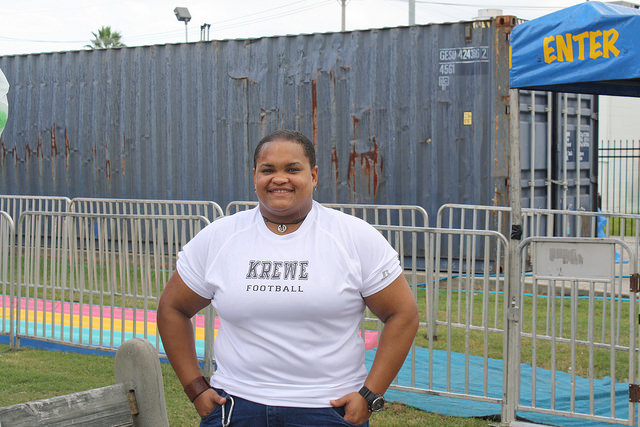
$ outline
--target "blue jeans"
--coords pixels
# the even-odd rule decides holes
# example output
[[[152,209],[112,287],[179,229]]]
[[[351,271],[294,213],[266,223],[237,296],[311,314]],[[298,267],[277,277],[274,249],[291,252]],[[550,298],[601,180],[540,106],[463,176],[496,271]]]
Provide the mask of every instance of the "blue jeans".
[[[234,404],[230,420],[229,427],[322,427],[345,426],[352,427],[356,425],[344,420],[344,408],[329,407],[325,408],[304,408],[273,406],[263,405],[233,396]],[[222,427],[222,406],[218,405],[206,416],[201,419],[200,427]],[[222,389],[214,389],[220,396],[228,398],[224,410],[225,422],[229,422],[229,412],[231,408],[231,400]],[[368,427],[370,423],[366,422],[360,427]]]

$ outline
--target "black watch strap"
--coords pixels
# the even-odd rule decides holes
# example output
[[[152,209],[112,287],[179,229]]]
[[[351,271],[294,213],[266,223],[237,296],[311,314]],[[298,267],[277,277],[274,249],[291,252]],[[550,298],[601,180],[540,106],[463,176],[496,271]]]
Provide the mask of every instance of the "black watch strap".
[[[363,398],[367,401],[370,412],[377,412],[383,409],[385,402],[383,395],[377,394],[368,389],[365,385],[359,390],[359,394],[363,396]]]

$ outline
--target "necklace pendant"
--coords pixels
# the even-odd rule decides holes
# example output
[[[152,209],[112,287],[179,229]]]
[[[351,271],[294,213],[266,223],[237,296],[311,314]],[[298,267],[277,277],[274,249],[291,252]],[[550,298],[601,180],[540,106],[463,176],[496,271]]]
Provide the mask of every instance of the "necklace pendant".
[[[279,224],[277,228],[280,233],[282,233],[286,232],[287,228],[285,224]]]

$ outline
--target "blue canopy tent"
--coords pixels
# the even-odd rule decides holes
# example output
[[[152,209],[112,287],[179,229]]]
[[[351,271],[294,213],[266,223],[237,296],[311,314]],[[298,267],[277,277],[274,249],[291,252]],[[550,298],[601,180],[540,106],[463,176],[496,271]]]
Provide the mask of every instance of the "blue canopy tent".
[[[567,8],[518,25],[512,31],[510,42],[510,88],[625,96],[640,96],[640,10],[622,6],[592,1]]]
[[[640,97],[640,11],[629,7],[592,1],[588,1],[515,26],[511,33],[509,59],[510,83],[510,200],[512,211],[512,227],[509,245],[509,284],[505,296],[517,310],[521,306],[519,285],[521,257],[518,248],[521,235],[521,213],[519,89]],[[519,349],[514,340],[510,341],[507,358],[507,396],[518,394],[519,368],[517,355],[514,359],[510,354],[518,355]],[[509,402],[508,408],[503,411],[503,423],[509,423],[515,419],[516,404]],[[504,332],[519,337],[519,327],[516,321],[509,320]]]

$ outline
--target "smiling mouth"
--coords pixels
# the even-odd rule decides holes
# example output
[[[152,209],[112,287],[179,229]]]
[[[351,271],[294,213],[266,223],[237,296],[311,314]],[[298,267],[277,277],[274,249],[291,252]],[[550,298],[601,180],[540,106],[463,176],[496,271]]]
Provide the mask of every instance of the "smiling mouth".
[[[270,189],[272,190],[267,190],[268,192],[273,193],[288,193],[293,192],[293,190],[285,189]]]

